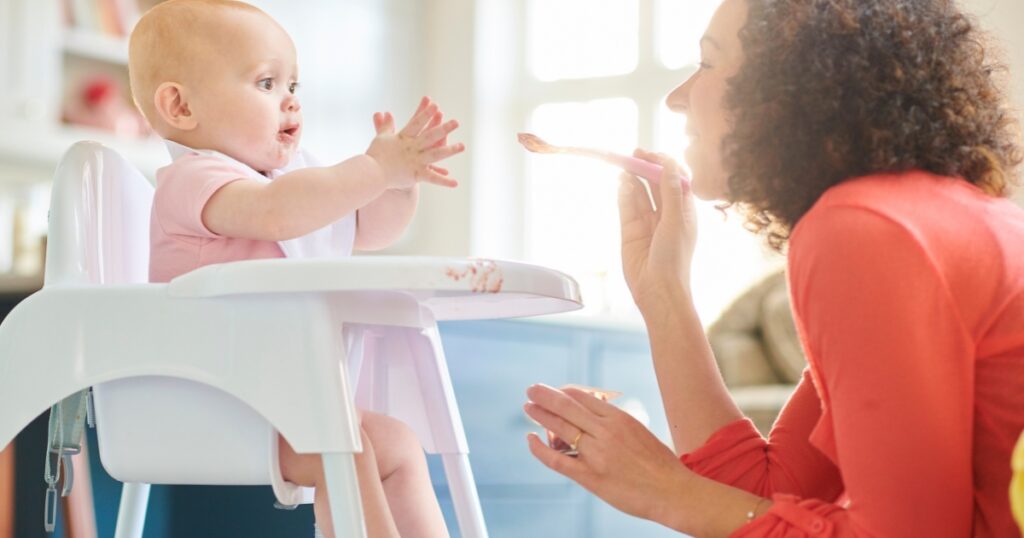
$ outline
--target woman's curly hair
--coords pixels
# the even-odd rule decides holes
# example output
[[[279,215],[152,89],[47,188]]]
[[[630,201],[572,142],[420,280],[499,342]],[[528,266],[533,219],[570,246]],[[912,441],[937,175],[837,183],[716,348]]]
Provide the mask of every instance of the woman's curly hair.
[[[745,59],[740,71],[730,80],[724,102],[734,115],[734,130],[723,142],[731,201],[746,218],[746,228],[766,235],[770,246],[782,250],[793,227],[828,188],[846,180],[874,173],[919,169],[945,176],[964,178],[992,195],[1007,196],[1022,158],[1014,112],[1008,107],[1001,79],[1006,69],[994,58],[983,34],[952,0],[748,0],[749,16],[740,33]]]

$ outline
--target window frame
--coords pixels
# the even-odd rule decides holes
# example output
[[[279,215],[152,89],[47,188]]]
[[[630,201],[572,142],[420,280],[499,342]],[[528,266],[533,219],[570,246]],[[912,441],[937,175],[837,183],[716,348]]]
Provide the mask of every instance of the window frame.
[[[633,100],[638,108],[637,145],[644,148],[656,148],[660,129],[659,116],[666,95],[698,70],[697,61],[674,69],[664,65],[658,53],[655,15],[656,3],[650,0],[638,0],[638,61],[633,72],[613,76],[542,81],[534,77],[527,64],[527,0],[476,0],[476,94],[474,147],[478,154],[474,160],[470,242],[474,255],[538,262],[528,258],[529,182],[526,177],[528,154],[511,137],[527,128],[531,113],[540,105],[551,103],[578,102],[625,97]],[[703,321],[710,324],[727,306],[720,296],[738,293],[784,264],[784,258],[761,247],[760,253],[746,252],[744,263],[757,259],[756,278],[736,268],[721,268],[724,278],[737,281],[711,293],[700,313]],[[634,307],[629,311],[584,312],[577,317],[600,324],[643,325]],[[714,250],[707,243],[708,236],[702,227],[703,238],[698,241],[698,249]],[[741,226],[742,216],[729,212],[730,225]],[[682,148],[666,150],[675,158],[682,159]],[[762,244],[762,239],[750,235],[751,240]],[[612,268],[608,268],[608,275],[619,274]],[[685,120],[679,116],[681,132]],[[610,284],[603,290],[606,295],[611,288]],[[620,248],[616,240],[611,248]]]

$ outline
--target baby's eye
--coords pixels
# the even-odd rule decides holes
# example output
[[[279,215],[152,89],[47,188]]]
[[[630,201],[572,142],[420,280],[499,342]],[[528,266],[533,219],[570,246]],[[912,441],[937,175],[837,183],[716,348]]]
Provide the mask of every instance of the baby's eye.
[[[258,87],[264,90],[269,91],[273,89],[274,85],[274,80],[271,78],[264,78],[257,82]]]
[[[296,93],[300,85],[298,82],[291,82],[289,85],[289,93],[294,94]]]

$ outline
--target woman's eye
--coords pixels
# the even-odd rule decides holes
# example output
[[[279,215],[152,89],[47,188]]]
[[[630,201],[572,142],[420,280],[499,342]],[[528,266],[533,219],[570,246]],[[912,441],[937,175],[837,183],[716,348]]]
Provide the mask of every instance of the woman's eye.
[[[260,80],[259,80],[257,84],[261,89],[269,91],[273,89],[274,85],[274,82],[272,78],[265,78]]]
[[[297,90],[299,87],[299,83],[297,82],[291,82],[288,89],[291,94],[295,94]]]

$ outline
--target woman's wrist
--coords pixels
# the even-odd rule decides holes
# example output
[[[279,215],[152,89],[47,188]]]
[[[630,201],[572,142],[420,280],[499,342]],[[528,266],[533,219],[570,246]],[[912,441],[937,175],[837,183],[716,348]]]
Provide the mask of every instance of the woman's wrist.
[[[672,484],[667,493],[660,495],[652,496],[651,513],[647,516],[650,520],[684,533],[692,530],[687,514],[693,510],[693,489],[702,478],[688,468],[680,464],[679,471],[674,478]]]
[[[636,304],[649,329],[657,328],[661,325],[678,326],[673,320],[688,316],[695,311],[690,288],[679,282],[668,282],[663,285],[654,287],[643,297],[636,297]]]
[[[680,483],[670,495],[665,495],[656,504],[651,519],[665,526],[690,535],[706,537],[727,537],[743,526],[767,512],[772,506],[771,500],[716,481],[697,474],[684,467],[690,478]]]

